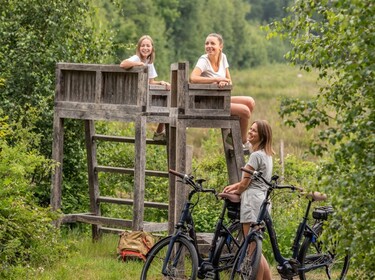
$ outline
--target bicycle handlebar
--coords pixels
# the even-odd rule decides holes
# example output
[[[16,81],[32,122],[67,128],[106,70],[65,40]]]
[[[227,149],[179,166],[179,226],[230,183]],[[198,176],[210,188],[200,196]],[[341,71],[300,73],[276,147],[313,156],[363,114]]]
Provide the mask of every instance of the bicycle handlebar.
[[[241,170],[252,175],[256,178],[260,178],[265,183],[269,186],[272,187],[279,189],[286,189],[296,190],[302,193],[307,199],[311,199],[313,201],[324,201],[328,198],[326,194],[315,191],[311,192],[305,192],[303,188],[294,186],[292,185],[278,185],[277,183],[273,185],[272,183],[267,181],[262,175],[262,172],[260,172],[242,167]]]
[[[262,175],[262,172],[257,172],[259,171],[252,170],[242,167],[241,170],[252,175],[256,178],[260,178],[265,183],[269,186],[273,186],[273,184],[265,179]],[[304,193],[304,189],[302,188],[291,185],[281,185],[275,184],[274,187],[278,189],[287,189],[296,190],[302,193],[303,191]]]
[[[170,173],[178,177],[179,177],[184,180],[185,179],[189,177],[188,175],[178,172],[172,169],[169,169],[169,173]]]
[[[183,173],[181,173],[172,169],[169,169],[169,173],[170,173],[182,179],[182,181],[184,184],[188,184],[192,186],[193,187],[195,191],[199,192],[208,193],[213,193],[216,197],[217,199],[217,193],[215,189],[205,189],[200,185],[202,184],[194,182],[193,177]]]

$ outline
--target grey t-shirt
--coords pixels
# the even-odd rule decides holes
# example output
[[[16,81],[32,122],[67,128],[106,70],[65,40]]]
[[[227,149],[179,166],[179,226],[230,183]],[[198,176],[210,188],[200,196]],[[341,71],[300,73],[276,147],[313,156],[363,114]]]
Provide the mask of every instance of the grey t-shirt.
[[[252,153],[247,164],[248,165],[254,168],[254,170],[259,171],[257,172],[262,172],[262,176],[268,181],[270,181],[272,176],[273,168],[272,156],[267,155],[264,150],[259,150]],[[250,185],[249,188],[257,188],[265,191],[269,188],[268,187],[262,180],[252,180]]]

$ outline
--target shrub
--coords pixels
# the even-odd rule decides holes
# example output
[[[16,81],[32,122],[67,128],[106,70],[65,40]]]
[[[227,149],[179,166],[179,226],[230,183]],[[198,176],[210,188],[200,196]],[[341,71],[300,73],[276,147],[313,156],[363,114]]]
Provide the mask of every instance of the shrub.
[[[34,146],[30,143],[39,141],[38,136],[30,132],[31,128],[25,129],[19,124],[9,123],[7,117],[1,117],[0,111],[0,278],[5,279],[21,278],[39,267],[48,266],[68,253],[68,246],[62,243],[59,237],[59,230],[53,226],[52,221],[58,217],[48,209],[38,206],[34,194],[36,183],[34,174],[36,170],[45,170],[45,175],[49,175],[52,166],[51,162],[29,147]]]

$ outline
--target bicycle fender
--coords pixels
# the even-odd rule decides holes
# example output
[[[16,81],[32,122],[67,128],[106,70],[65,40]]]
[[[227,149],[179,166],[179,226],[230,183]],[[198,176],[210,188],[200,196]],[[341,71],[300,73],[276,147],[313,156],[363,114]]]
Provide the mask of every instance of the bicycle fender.
[[[178,234],[176,235],[170,235],[163,238],[156,242],[152,248],[151,246],[151,249],[147,252],[146,257],[147,258],[149,254],[152,250],[153,247],[160,243],[164,240],[170,238],[175,238],[177,240],[179,238],[188,240],[190,243],[194,243],[194,241],[191,237],[184,234]]]

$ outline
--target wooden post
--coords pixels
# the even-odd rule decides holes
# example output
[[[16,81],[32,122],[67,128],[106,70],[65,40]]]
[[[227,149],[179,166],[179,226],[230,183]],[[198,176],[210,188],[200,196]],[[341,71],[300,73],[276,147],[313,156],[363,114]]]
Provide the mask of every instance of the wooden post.
[[[174,175],[170,174],[169,175],[169,197],[168,220],[168,234],[172,234],[174,230],[175,221],[176,205],[176,179]],[[176,127],[174,126],[169,126],[169,144],[168,148],[169,152],[168,161],[168,165],[169,169],[177,170],[176,169],[176,133]]]
[[[64,130],[63,123],[63,119],[59,117],[57,112],[55,110],[54,116],[53,131],[53,141],[52,154],[52,158],[57,164],[54,169],[52,176],[51,197],[51,208],[55,211],[61,208],[61,200],[62,192],[61,188],[62,182],[63,153]]]
[[[96,171],[97,163],[97,157],[96,142],[92,140],[95,133],[95,126],[94,121],[90,120],[85,120],[85,137],[87,158],[88,176],[89,187],[90,205],[90,213],[96,216],[100,216],[101,214],[99,205],[98,200],[99,195],[100,195],[98,179],[98,175]],[[100,226],[93,223],[92,228],[92,236],[94,240],[98,240],[100,237]]]
[[[133,230],[139,230],[143,229],[144,207],[145,185],[145,172],[146,137],[146,116],[139,116],[136,121],[135,142],[135,158],[134,181],[134,186],[133,193],[134,191],[133,210]]]

